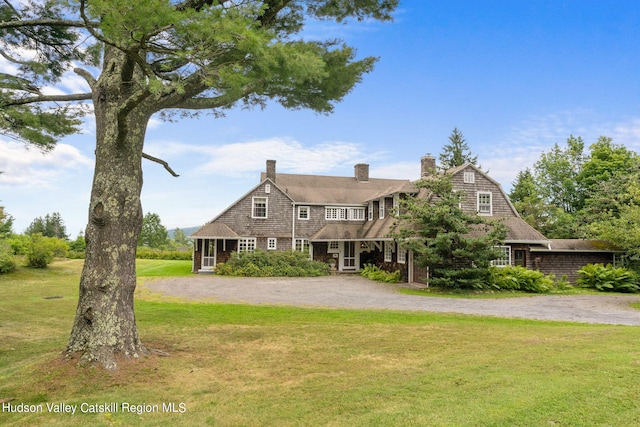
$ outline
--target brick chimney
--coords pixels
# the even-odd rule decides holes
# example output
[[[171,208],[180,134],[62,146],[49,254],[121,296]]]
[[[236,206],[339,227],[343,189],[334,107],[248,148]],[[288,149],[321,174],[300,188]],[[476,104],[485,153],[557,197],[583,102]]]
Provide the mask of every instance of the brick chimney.
[[[424,177],[435,174],[436,170],[436,161],[434,157],[428,154],[421,158],[421,178]]]
[[[359,163],[361,164],[356,164],[354,167],[354,171],[355,177],[358,182],[369,182],[369,165],[367,164]]]
[[[276,181],[276,160],[267,160],[266,163],[266,178],[270,179],[271,181],[275,183]]]

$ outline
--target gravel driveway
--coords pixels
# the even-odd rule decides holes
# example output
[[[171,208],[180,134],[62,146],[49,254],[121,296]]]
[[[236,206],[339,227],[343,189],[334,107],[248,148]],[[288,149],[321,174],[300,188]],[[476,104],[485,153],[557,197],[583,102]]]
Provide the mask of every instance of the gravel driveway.
[[[357,275],[343,275],[314,278],[243,278],[208,275],[191,276],[148,281],[143,286],[164,295],[196,300],[208,300],[217,302],[343,308],[378,309],[455,313],[544,320],[627,325],[640,325],[640,311],[629,306],[632,302],[640,302],[640,296],[599,295],[557,296],[542,295],[496,299],[469,299],[414,296],[402,294],[397,291],[400,285],[390,285],[370,281]]]

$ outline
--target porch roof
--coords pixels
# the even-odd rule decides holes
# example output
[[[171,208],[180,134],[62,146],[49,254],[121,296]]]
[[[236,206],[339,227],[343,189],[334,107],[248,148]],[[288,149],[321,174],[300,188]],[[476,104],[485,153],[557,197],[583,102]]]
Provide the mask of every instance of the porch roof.
[[[206,224],[190,236],[194,238],[208,238],[231,239],[237,238],[240,236],[224,223],[214,221]]]
[[[605,252],[612,253],[625,252],[612,243],[607,241],[601,240],[577,239],[551,239],[549,247],[534,249],[532,247],[532,251],[539,252]]]
[[[390,215],[383,220],[367,221],[363,223],[348,224],[343,222],[327,224],[312,236],[310,238],[311,241],[329,241],[352,240],[378,241],[383,240],[393,240],[389,236],[394,220]]]

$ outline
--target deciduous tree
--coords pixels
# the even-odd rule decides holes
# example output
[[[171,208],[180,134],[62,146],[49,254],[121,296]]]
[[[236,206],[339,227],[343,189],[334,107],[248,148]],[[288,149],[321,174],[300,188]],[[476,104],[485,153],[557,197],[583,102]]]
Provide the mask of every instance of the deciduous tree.
[[[0,111],[23,111],[32,119],[42,111],[60,117],[67,126],[74,126],[75,110],[65,103],[76,101],[92,102],[96,125],[95,170],[85,237],[87,245],[76,317],[67,347],[67,354],[82,353],[84,362],[96,361],[110,369],[116,368],[116,355],[136,358],[147,353],[138,336],[133,308],[135,282],[135,254],[142,221],[140,194],[142,186],[141,158],[163,162],[142,152],[149,118],[156,113],[166,116],[192,111],[210,111],[215,116],[239,104],[264,107],[271,100],[291,109],[307,108],[326,114],[373,68],[375,58],[356,59],[355,50],[335,40],[308,41],[301,32],[305,23],[314,18],[342,22],[350,20],[389,20],[398,0],[140,0],[95,0],[22,2],[6,0],[0,7],[1,54],[16,64],[16,73],[6,77],[0,101]],[[42,86],[56,82],[64,72],[71,69],[86,80],[89,90],[83,93],[53,94],[41,90]],[[52,130],[37,122],[34,130],[56,136]],[[5,121],[1,125],[6,131],[17,130]],[[17,134],[36,144],[38,139]]]
[[[2,206],[0,206],[0,239],[8,237],[12,233],[13,217],[5,212],[5,208]]]
[[[162,224],[159,215],[154,213],[148,213],[144,216],[138,244],[140,246],[146,246],[152,248],[160,248],[167,243],[168,235],[167,229]]]

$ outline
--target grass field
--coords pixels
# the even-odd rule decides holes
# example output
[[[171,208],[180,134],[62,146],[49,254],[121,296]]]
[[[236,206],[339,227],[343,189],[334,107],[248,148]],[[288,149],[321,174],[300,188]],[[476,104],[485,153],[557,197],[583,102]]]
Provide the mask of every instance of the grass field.
[[[80,368],[59,358],[70,330],[77,301],[78,279],[82,261],[57,261],[47,270],[21,269],[12,275],[0,275],[0,409],[22,404],[43,412],[23,413],[0,410],[0,425],[105,426],[119,425],[260,426],[629,426],[640,425],[640,327],[590,325],[390,311],[343,310],[195,303],[167,300],[146,290],[143,283],[158,276],[187,274],[191,262],[140,260],[138,268],[141,276],[136,308],[140,336],[148,347],[170,353],[170,357],[152,356],[139,363],[123,363],[115,374],[92,368]],[[76,414],[51,412],[61,403],[76,408]]]

